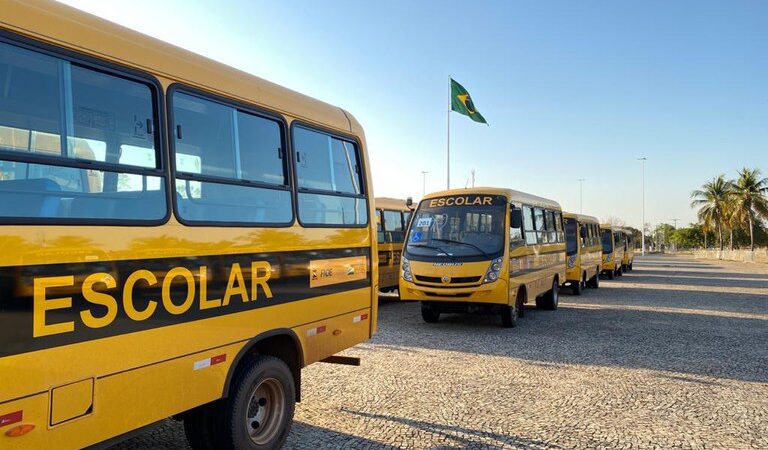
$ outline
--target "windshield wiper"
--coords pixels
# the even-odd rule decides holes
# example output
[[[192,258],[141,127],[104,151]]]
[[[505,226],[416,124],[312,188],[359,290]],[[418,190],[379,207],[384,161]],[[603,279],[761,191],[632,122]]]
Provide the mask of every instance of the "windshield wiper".
[[[422,247],[437,250],[443,253],[447,256],[452,256],[452,255],[440,247],[426,244],[408,244],[409,247]]]
[[[476,245],[466,242],[459,241],[455,240],[438,238],[431,238],[430,241],[438,241],[451,243],[456,244],[460,244],[464,245],[469,246],[477,250],[482,254],[485,256],[489,256],[491,255],[483,250],[483,249]]]

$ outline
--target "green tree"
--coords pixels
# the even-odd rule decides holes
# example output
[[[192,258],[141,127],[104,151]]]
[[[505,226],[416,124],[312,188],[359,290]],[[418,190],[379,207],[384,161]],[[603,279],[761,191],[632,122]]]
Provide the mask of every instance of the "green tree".
[[[768,178],[762,178],[760,169],[750,169],[746,167],[739,171],[739,177],[733,182],[732,203],[734,208],[733,215],[734,221],[739,224],[745,225],[749,233],[750,243],[750,249],[754,251],[755,245],[754,233],[755,223],[764,218],[768,218],[768,185]]]
[[[705,239],[704,226],[701,224],[691,224],[689,227],[674,229],[670,238],[670,242],[674,243],[679,248],[687,249],[701,247],[704,245]]]
[[[719,248],[723,251],[723,229],[727,221],[727,209],[733,188],[731,183],[725,179],[725,175],[721,174],[703,185],[702,189],[694,190],[691,195],[692,200],[691,205],[692,208],[698,208],[697,214],[699,220],[703,223],[708,223],[713,224],[717,232]]]

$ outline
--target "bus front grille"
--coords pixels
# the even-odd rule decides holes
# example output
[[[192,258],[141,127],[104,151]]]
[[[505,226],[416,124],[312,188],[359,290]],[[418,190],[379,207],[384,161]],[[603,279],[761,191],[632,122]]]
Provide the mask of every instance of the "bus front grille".
[[[448,284],[459,284],[476,283],[480,281],[482,277],[480,276],[471,276],[469,277],[457,277],[451,278]],[[416,280],[422,282],[438,284],[442,284],[441,277],[436,277],[419,275],[415,275]]]

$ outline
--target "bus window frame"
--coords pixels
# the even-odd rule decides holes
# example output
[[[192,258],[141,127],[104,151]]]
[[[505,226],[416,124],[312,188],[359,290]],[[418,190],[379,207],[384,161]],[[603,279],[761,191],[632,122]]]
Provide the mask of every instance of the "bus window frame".
[[[404,219],[402,210],[386,209],[382,209],[382,220],[383,230],[385,234],[385,242],[397,244],[405,242],[405,235],[407,231],[404,227]],[[387,227],[387,221],[385,216],[386,212],[394,213],[398,213],[400,217],[401,226],[401,230],[389,230]],[[395,241],[392,237],[391,233],[395,231],[401,231],[403,234],[403,241]],[[389,239],[387,239],[387,233],[389,233]]]
[[[523,230],[523,238],[526,246],[531,245],[539,245],[539,241],[535,223],[535,207],[524,203],[521,207],[523,210],[523,222],[522,226]],[[525,208],[530,212],[531,229],[529,231],[525,225]],[[528,232],[533,233],[533,236],[536,237],[535,242],[528,242],[527,234]]]
[[[373,200],[370,196],[368,186],[367,174],[368,162],[365,157],[365,151],[359,138],[354,135],[340,132],[321,125],[298,119],[294,119],[289,123],[287,139],[289,143],[290,151],[291,180],[293,188],[294,219],[303,228],[366,228],[370,226],[371,218],[370,210]],[[354,143],[357,147],[357,154],[360,166],[360,195],[307,188],[298,189],[298,174],[294,167],[296,163],[296,154],[293,142],[294,130],[296,126],[312,131],[323,133],[338,139]],[[301,221],[298,209],[298,196],[301,193],[362,199],[366,201],[366,222],[359,224],[307,224]]]
[[[168,140],[168,155],[171,177],[173,214],[178,222],[186,226],[195,227],[221,227],[244,228],[252,227],[265,228],[287,228],[296,223],[298,215],[293,172],[293,166],[288,159],[292,156],[288,124],[285,118],[280,114],[264,108],[203,90],[182,83],[176,82],[170,85],[166,92],[166,103],[169,133]],[[190,221],[182,218],[179,212],[175,186],[177,178],[176,161],[176,135],[175,128],[170,130],[171,126],[175,125],[173,107],[173,95],[178,92],[239,110],[245,113],[276,121],[280,125],[283,150],[283,167],[287,185],[281,185],[216,176],[184,173],[181,180],[196,181],[291,192],[291,220],[283,223],[269,222],[241,222],[198,220]]]
[[[156,168],[149,168],[78,159],[73,159],[3,150],[0,150],[0,159],[13,162],[45,165],[87,170],[95,170],[118,174],[122,173],[157,177],[164,181],[166,208],[165,214],[162,218],[151,220],[41,217],[0,217],[0,225],[45,225],[68,226],[96,225],[154,227],[166,224],[170,219],[173,194],[171,188],[173,179],[166,149],[168,120],[165,113],[166,97],[161,81],[150,73],[78,52],[16,34],[7,30],[0,29],[0,43],[18,47],[23,49],[70,62],[88,70],[146,85],[149,89],[152,96],[153,132]]]

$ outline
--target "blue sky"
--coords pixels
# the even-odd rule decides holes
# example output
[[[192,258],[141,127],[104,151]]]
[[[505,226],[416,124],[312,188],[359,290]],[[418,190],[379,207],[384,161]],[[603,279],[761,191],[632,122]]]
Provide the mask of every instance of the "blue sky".
[[[491,126],[480,125],[454,113],[451,119],[452,187],[464,187],[474,167],[477,185],[508,187],[558,200],[566,210],[579,211],[579,178],[584,178],[583,211],[601,218],[617,217],[638,228],[641,222],[641,169],[637,157],[646,156],[646,222],[694,221],[695,213],[688,207],[690,192],[719,172],[732,176],[744,165],[768,169],[768,1],[502,1],[494,2],[226,1],[218,2],[65,0],[74,6],[349,110],[366,129],[376,196],[421,197],[423,171],[427,171],[427,192],[445,188],[446,113],[449,75],[464,85]]]

